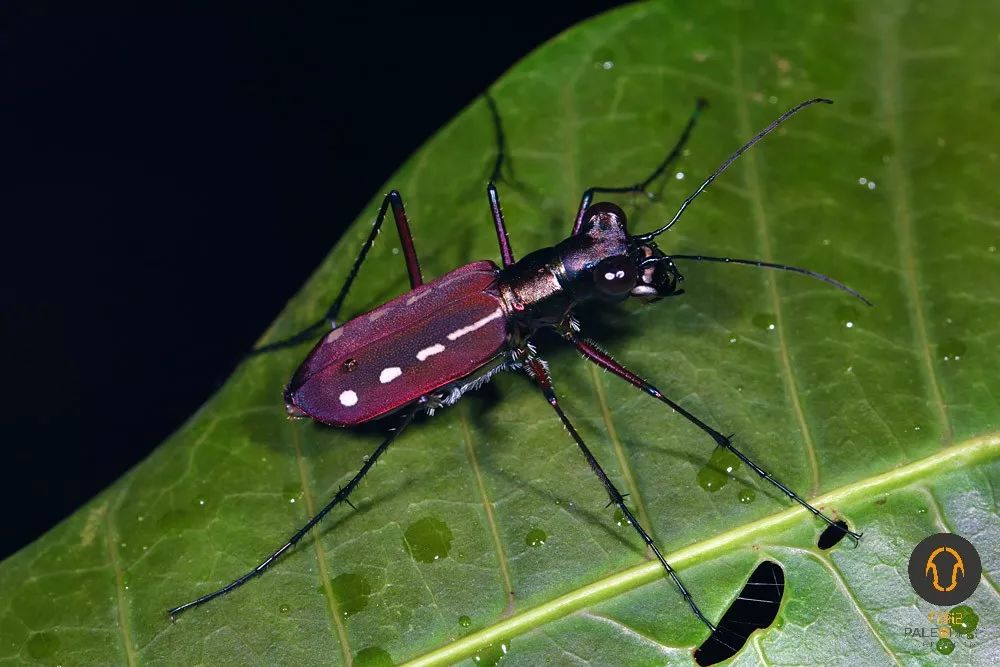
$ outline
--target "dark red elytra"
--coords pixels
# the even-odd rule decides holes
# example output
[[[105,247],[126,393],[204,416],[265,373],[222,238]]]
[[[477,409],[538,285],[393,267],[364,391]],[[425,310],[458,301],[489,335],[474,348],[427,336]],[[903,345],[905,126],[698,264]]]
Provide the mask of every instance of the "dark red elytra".
[[[331,426],[349,427],[384,419],[393,427],[351,480],[316,515],[254,569],[221,588],[170,610],[171,617],[225,594],[266,570],[339,503],[350,503],[349,496],[392,442],[411,424],[417,413],[447,406],[501,370],[522,371],[532,379],[579,448],[608,495],[659,562],[696,617],[728,646],[747,641],[721,626],[718,630],[706,617],[642,525],[561,408],[547,367],[531,337],[542,328],[554,329],[587,360],[621,378],[684,417],[741,460],[755,473],[827,524],[856,540],[861,537],[815,508],[736,448],[730,440],[580,335],[573,308],[586,301],[619,301],[629,296],[656,299],[681,295],[682,276],[674,260],[736,263],[796,272],[825,281],[867,302],[859,293],[824,275],[782,264],[736,258],[664,253],[654,239],[674,225],[686,209],[736,158],[805,106],[830,100],[811,99],[787,111],[735,152],[683,201],[674,217],[652,232],[630,235],[624,210],[609,202],[590,204],[595,193],[641,193],[677,159],[704,105],[700,102],[675,146],[646,180],[632,186],[588,189],[582,195],[570,236],[556,244],[514,260],[495,183],[501,175],[506,145],[495,103],[487,97],[500,150],[486,192],[500,248],[501,266],[485,260],[464,265],[428,283],[424,282],[401,196],[394,190],[384,198],[372,229],[337,296],[324,317],[297,335],[255,350],[261,352],[292,346],[312,338],[326,322],[334,327],[317,342],[285,388],[286,408],[292,417],[308,417]],[[391,207],[412,289],[385,304],[337,326],[339,311]]]
[[[468,376],[498,356],[508,341],[508,317],[496,288],[498,267],[490,261],[480,261],[464,266],[352,319],[320,339],[289,383],[285,395],[288,410],[296,416],[307,416],[332,426],[350,426],[364,423],[396,411],[424,396]]]

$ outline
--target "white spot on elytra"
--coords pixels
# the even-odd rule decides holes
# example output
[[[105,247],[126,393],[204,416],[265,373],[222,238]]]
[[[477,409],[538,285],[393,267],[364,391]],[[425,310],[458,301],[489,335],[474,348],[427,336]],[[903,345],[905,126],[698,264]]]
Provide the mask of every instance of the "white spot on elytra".
[[[428,288],[412,296],[406,301],[406,305],[411,305],[430,293],[432,290]]]
[[[387,367],[381,371],[379,378],[382,384],[386,384],[399,377],[402,373],[401,367]]]
[[[416,356],[419,361],[424,361],[429,357],[443,352],[446,348],[441,344],[436,344],[418,351]]]
[[[351,407],[357,404],[358,400],[358,397],[355,391],[349,390],[345,390],[340,394],[339,399],[342,405],[346,407]]]
[[[502,308],[498,308],[492,313],[468,326],[459,329],[447,335],[448,340],[453,341],[484,326],[488,323],[502,316]]]
[[[331,343],[337,340],[343,333],[343,328],[337,328],[330,332],[326,337],[325,342],[327,343]]]

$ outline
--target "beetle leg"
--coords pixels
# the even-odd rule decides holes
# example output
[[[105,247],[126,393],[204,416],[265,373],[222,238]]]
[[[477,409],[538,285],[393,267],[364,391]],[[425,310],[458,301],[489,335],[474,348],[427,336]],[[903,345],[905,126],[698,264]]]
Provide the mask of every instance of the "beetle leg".
[[[494,182],[492,180],[488,183],[487,190],[487,194],[490,207],[498,240],[503,267],[508,267],[514,264],[515,262],[504,220],[503,214],[498,192]]]
[[[492,183],[504,180],[502,172],[505,164],[508,166],[508,171],[513,181],[513,169],[511,161],[509,157],[506,137],[500,115],[495,102],[491,94],[488,91],[484,96],[488,108],[493,122],[497,153],[491,173],[488,180]]]
[[[648,533],[640,524],[624,502],[624,496],[612,482],[559,405],[546,364],[536,356],[530,356],[525,363],[525,371],[538,385],[563,424],[577,444],[591,468],[603,485],[609,496],[611,504],[616,505],[628,522],[637,532],[645,543],[649,547],[672,580],[696,617],[700,620],[714,633],[716,628],[701,611],[673,568],[669,565]]]
[[[495,184],[503,179],[503,166],[507,164],[512,175],[505,134],[501,119],[496,104],[491,95],[487,92],[484,96],[493,121],[497,153],[491,173],[488,181],[487,194],[500,249],[503,267],[511,266],[515,262],[508,235],[506,230],[498,193]]]
[[[668,168],[680,155],[689,138],[702,110],[708,105],[704,99],[699,99],[694,110],[676,143],[661,162],[646,179],[633,185],[613,187],[597,186],[588,188],[582,195],[574,225],[571,235],[576,235],[580,230],[584,222],[583,217],[595,194],[600,193],[639,193],[646,192],[646,188]]]
[[[172,619],[184,611],[203,604],[235,589],[252,579],[260,575],[280,557],[298,542],[339,503],[349,503],[348,497],[374,465],[379,458],[412,421],[418,411],[422,409],[427,400],[425,396],[417,402],[414,408],[408,411],[400,423],[365,461],[360,470],[345,486],[338,490],[333,499],[314,516],[283,545],[253,569],[220,589],[169,610],[169,614]]]
[[[591,342],[581,337],[572,331],[566,330],[562,335],[572,342],[586,359],[609,371],[665,404],[680,414],[714,439],[718,446],[728,449],[732,453],[762,478],[781,490],[788,498],[800,505],[829,525],[842,531],[857,543],[861,535],[841,525],[813,506],[736,448],[731,441],[731,436],[725,436],[661,393],[656,387],[623,366]]]
[[[333,328],[337,328],[337,317],[358,273],[378,235],[389,207],[391,206],[399,235],[410,281],[411,289],[423,284],[422,276],[402,198],[398,191],[392,190],[384,198],[373,226],[336,298],[322,318],[298,332],[284,339],[255,348],[249,353],[253,355],[290,347],[315,338],[319,330],[329,323]]]

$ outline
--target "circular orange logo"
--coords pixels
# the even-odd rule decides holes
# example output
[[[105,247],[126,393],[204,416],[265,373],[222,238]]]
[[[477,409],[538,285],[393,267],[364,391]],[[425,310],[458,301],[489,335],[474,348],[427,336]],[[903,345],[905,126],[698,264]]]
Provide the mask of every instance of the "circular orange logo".
[[[982,571],[981,559],[976,549],[966,538],[950,533],[940,533],[926,538],[919,543],[911,554],[908,569],[910,582],[916,593],[926,601],[939,606],[955,605],[970,597],[980,582]]]

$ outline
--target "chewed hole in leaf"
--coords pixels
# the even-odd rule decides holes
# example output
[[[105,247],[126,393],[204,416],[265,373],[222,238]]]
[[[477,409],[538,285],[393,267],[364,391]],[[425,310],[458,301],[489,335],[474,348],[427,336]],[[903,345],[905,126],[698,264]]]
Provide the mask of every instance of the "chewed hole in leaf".
[[[821,549],[829,549],[836,545],[847,535],[848,525],[844,520],[838,520],[832,525],[827,527],[820,535],[817,542],[817,546]]]
[[[776,618],[784,592],[784,575],[781,567],[771,561],[763,561],[752,573],[743,589],[727,610],[718,624],[715,632],[700,646],[694,651],[694,658],[698,665],[714,665],[733,656],[742,649],[753,631],[771,626]]]

